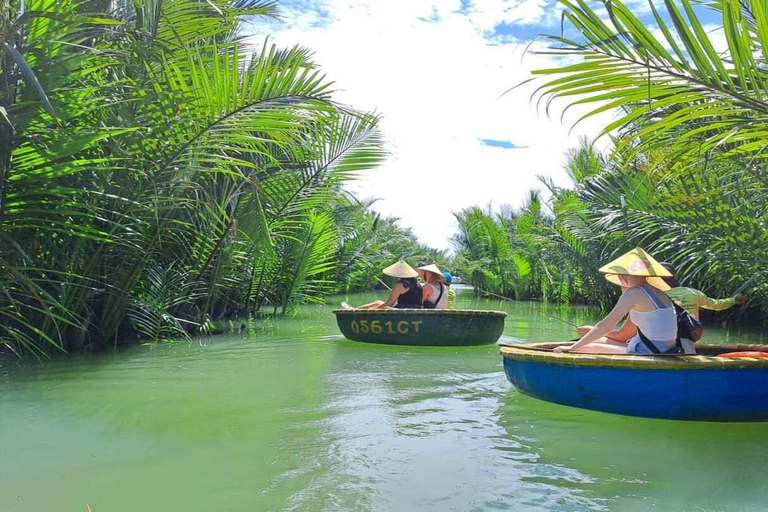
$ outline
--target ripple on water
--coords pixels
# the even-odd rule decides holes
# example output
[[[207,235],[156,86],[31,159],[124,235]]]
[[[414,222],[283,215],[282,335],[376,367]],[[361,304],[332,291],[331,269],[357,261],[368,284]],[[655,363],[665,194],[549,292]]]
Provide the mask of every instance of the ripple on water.
[[[272,510],[354,511],[597,510],[763,510],[768,494],[763,468],[768,446],[767,425],[703,425],[624,418],[563,407],[522,396],[512,389],[502,373],[497,347],[428,348],[380,346],[341,340],[331,314],[320,307],[317,314],[271,320],[254,332],[176,343],[136,347],[116,354],[78,358],[3,370],[0,402],[0,511],[9,512],[36,510],[82,510],[87,502],[96,511],[176,510],[186,512]],[[567,339],[568,333],[528,307],[488,303],[489,308],[510,311],[504,339]]]
[[[602,506],[597,501],[580,496],[582,490],[557,485],[557,478],[565,479],[579,472],[553,469],[541,470],[540,477],[550,477],[551,481],[536,481],[532,463],[538,457],[528,445],[507,438],[505,429],[499,425],[499,407],[510,390],[502,373],[412,372],[402,367],[379,366],[377,371],[371,371],[370,365],[359,361],[348,364],[327,376],[329,416],[323,430],[331,470],[294,498],[292,506],[299,510],[321,489],[336,489],[333,502],[337,507],[350,502],[365,510],[462,510],[507,509],[513,505],[543,510],[551,505],[557,510],[600,510]],[[518,457],[504,457],[505,451],[518,450]],[[359,496],[367,496],[367,500],[360,501]],[[579,482],[589,482],[587,476]]]

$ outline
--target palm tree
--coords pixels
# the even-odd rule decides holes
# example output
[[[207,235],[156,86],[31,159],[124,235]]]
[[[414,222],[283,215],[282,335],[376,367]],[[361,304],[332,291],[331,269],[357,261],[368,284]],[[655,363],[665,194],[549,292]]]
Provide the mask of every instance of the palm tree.
[[[305,296],[336,250],[327,227],[327,204],[338,196],[341,184],[356,172],[376,165],[384,158],[376,117],[333,103],[330,86],[305,48],[280,49],[267,45],[253,52],[236,29],[245,16],[275,16],[273,1],[176,0],[109,3],[36,0],[2,3],[0,72],[0,235],[4,240],[0,263],[6,270],[0,278],[0,342],[12,349],[78,348],[86,345],[103,346],[132,335],[205,329],[210,319],[251,309],[267,300],[282,304]],[[298,240],[314,246],[311,257],[294,259],[294,265],[283,264],[295,253]]]
[[[556,97],[569,98],[572,105],[592,106],[584,118],[619,109],[625,113],[604,128],[601,134],[619,133],[618,149],[629,147],[640,150],[650,147],[663,147],[683,165],[710,153],[714,156],[742,156],[748,159],[764,157],[768,103],[765,43],[768,39],[768,11],[762,2],[725,0],[706,3],[720,14],[728,48],[718,49],[689,0],[681,0],[682,10],[673,1],[664,2],[667,22],[651,0],[650,5],[661,38],[657,38],[620,0],[605,0],[600,13],[582,1],[558,0],[565,8],[563,15],[580,37],[575,39],[552,35],[544,36],[554,45],[543,53],[568,58],[567,65],[533,72],[546,80],[537,90],[548,103]]]
[[[764,3],[749,0],[705,2],[720,17],[727,47],[718,49],[711,32],[706,30],[694,5],[688,0],[664,3],[663,14],[650,2],[656,26],[652,31],[619,0],[603,1],[603,9],[593,9],[584,2],[561,0],[572,37],[546,36],[553,46],[545,52],[567,58],[564,65],[534,72],[543,83],[537,90],[547,104],[557,97],[591,109],[583,118],[611,111],[621,114],[604,128],[602,134],[613,134],[616,147],[605,172],[588,175],[578,188],[578,198],[586,204],[585,217],[601,234],[607,246],[617,249],[628,244],[646,245],[661,257],[680,263],[688,277],[701,288],[727,292],[748,280],[753,284],[752,295],[766,299],[765,253],[766,229],[765,193],[768,182],[765,165],[768,118],[768,46],[768,12]]]

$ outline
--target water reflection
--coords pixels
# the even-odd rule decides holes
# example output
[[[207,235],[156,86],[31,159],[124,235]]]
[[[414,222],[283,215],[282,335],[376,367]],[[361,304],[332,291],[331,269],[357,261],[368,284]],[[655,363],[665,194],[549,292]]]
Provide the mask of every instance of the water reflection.
[[[580,487],[589,491],[595,499],[599,497],[612,502],[611,508],[617,510],[720,510],[759,510],[768,495],[768,487],[760,470],[768,450],[768,425],[763,423],[749,424],[729,424],[682,422],[625,417],[576,409],[542,402],[512,391],[500,409],[501,422],[510,437],[538,452],[538,458],[530,461],[534,467],[549,466],[575,471],[580,475],[589,475],[589,481],[576,480]],[[543,478],[557,486],[567,485],[560,476]]]
[[[95,511],[324,510],[647,510],[654,507],[663,510],[757,510],[768,496],[761,472],[768,441],[765,426],[694,424],[623,418],[550,404],[518,395],[505,380],[496,346],[429,348],[361,344],[340,338],[330,306],[304,307],[289,318],[265,318],[234,334],[198,339],[193,342],[136,347],[117,354],[52,361],[42,366],[7,369],[0,387],[0,510],[11,512],[35,510],[82,510],[88,502]],[[537,305],[479,301],[472,294],[460,293],[459,306],[508,310],[505,338],[541,341],[574,337],[572,328],[536,311]],[[575,323],[592,323],[598,313],[583,307],[558,308],[556,314]],[[370,295],[349,299],[355,304],[373,299]]]
[[[329,417],[324,423],[324,437],[329,447],[327,464],[341,472],[328,472],[311,486],[317,490],[306,489],[291,502],[291,508],[303,509],[328,490],[332,490],[332,506],[345,510],[476,510],[497,509],[600,510],[602,505],[578,488],[531,480],[534,475],[528,462],[537,458],[539,454],[508,436],[500,422],[499,412],[509,387],[500,371],[495,348],[479,347],[456,349],[401,348],[340,342],[335,345],[327,386]],[[537,465],[536,470],[542,475],[566,474],[562,468]],[[570,470],[571,478],[589,481],[587,477]]]

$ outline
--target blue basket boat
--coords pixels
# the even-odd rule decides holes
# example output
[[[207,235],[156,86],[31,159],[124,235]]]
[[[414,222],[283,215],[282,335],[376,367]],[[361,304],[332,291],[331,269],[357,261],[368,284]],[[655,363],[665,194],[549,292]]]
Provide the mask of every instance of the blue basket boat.
[[[768,358],[724,358],[715,356],[729,352],[754,351],[768,353],[768,347],[757,345],[697,345],[698,355],[604,355],[565,353],[556,353],[551,350],[560,343],[505,346],[501,348],[505,373],[510,382],[521,392],[539,399],[570,406],[599,411],[632,416],[681,420],[706,421],[768,421]]]

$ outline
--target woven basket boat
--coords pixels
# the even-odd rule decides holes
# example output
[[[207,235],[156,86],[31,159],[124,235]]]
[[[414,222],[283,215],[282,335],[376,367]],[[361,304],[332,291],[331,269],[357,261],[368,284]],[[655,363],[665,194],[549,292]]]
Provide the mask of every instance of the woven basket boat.
[[[724,358],[715,356],[729,352],[768,352],[768,346],[754,345],[697,345],[698,355],[601,355],[551,352],[560,342],[501,347],[506,378],[521,392],[540,399],[570,406],[624,415],[655,418],[702,421],[768,421],[768,358]]]
[[[346,338],[356,341],[385,344],[428,346],[459,346],[488,344],[496,342],[500,337],[503,331],[506,313],[498,311],[464,310],[383,309],[379,310],[355,310],[339,309],[334,311],[339,328]]]

